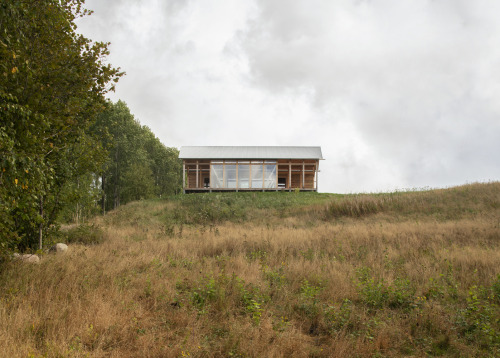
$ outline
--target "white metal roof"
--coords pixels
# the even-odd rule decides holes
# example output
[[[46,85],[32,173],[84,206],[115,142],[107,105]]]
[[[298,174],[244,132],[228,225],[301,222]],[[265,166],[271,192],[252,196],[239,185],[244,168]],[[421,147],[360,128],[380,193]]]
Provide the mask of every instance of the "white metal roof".
[[[181,147],[179,157],[182,159],[323,159],[320,146],[184,146]]]

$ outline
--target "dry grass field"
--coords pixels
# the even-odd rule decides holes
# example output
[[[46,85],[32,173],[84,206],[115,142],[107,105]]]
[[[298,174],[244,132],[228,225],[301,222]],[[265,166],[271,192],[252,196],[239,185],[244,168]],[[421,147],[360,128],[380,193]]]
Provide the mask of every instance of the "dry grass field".
[[[0,270],[0,357],[399,357],[403,356],[492,357],[500,355],[500,183],[466,185],[449,189],[382,194],[340,195],[284,193],[186,195],[162,201],[134,202],[95,220],[94,224],[68,229],[62,238],[69,243],[70,250],[64,255],[44,254],[40,264],[5,263]]]

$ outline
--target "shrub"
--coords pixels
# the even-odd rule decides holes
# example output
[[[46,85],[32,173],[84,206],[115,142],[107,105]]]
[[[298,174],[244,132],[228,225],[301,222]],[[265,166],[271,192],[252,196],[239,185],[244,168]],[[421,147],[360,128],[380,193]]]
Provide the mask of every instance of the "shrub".
[[[250,315],[254,324],[259,325],[263,310],[262,305],[265,300],[259,289],[250,284],[246,286],[244,281],[240,279],[237,279],[237,286],[239,291],[240,299],[240,303],[243,307],[246,313]]]
[[[320,310],[318,303],[319,303],[318,295],[323,289],[323,287],[314,284],[310,284],[308,280],[304,280],[300,288],[300,293],[299,300],[300,304],[296,307],[299,311],[303,313],[308,317],[312,319],[316,319],[318,317]]]
[[[71,228],[64,233],[67,244],[76,243],[87,245],[99,244],[103,242],[105,237],[104,231],[97,225],[93,224],[84,224]]]
[[[344,299],[338,308],[334,306],[328,306],[325,311],[324,318],[326,324],[330,332],[336,331],[348,326],[350,321],[352,309],[352,302],[348,299]]]
[[[492,292],[493,296],[496,301],[496,302],[500,304],[500,274],[499,274],[494,282],[493,281],[492,288]]]
[[[458,326],[460,334],[464,336],[468,341],[480,344],[483,349],[491,350],[500,348],[500,314],[499,306],[492,301],[493,297],[489,296],[487,290],[481,287],[472,286],[468,292],[467,305],[465,309],[460,310],[456,318],[456,325]]]
[[[400,308],[407,309],[411,308],[415,300],[415,287],[411,284],[410,280],[406,279],[397,278],[394,282],[394,286],[389,286],[390,297],[389,301],[389,305],[393,308]]]
[[[364,303],[373,308],[381,308],[387,305],[392,308],[398,308],[409,309],[414,307],[415,295],[415,288],[408,279],[396,278],[393,285],[386,284],[382,279],[378,280],[371,276],[371,270],[366,267],[357,270],[358,280],[358,287],[361,298]]]
[[[203,311],[205,307],[210,301],[214,301],[218,295],[218,290],[216,280],[212,277],[206,279],[204,283],[203,283],[191,293],[191,302],[199,311]]]

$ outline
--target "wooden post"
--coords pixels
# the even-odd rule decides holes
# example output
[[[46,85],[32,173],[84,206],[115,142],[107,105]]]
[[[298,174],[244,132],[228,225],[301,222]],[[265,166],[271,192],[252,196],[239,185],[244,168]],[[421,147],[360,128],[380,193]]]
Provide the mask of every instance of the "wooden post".
[[[317,162],[317,177],[316,175],[317,181],[316,188],[318,191],[319,187],[319,159]]]
[[[182,178],[183,188],[183,193],[185,193],[185,186],[186,182],[185,184],[186,179],[185,170],[185,160],[183,160],[183,174]]]
[[[305,165],[303,160],[302,167],[302,189],[306,188],[305,187]]]
[[[265,189],[265,162],[263,159],[262,168],[262,173],[263,171],[262,178],[262,189]]]
[[[318,190],[318,161],[316,161],[314,168],[314,179],[315,177],[314,186],[314,190],[315,188],[317,192]]]
[[[277,190],[278,186],[278,178],[279,170],[278,161],[276,161],[276,174],[275,187]]]
[[[240,162],[236,161],[236,191],[238,191],[239,187],[239,163]]]
[[[289,160],[289,174],[288,189],[292,188],[291,187],[292,169],[290,168],[292,168],[291,165],[291,160]]]
[[[225,167],[225,160],[223,160],[223,177],[222,188],[226,188],[225,181],[226,174]]]
[[[211,189],[213,184],[212,179],[212,161],[210,161],[209,166],[209,189]]]
[[[196,188],[199,188],[200,184],[199,186],[199,163],[197,159],[196,164]]]

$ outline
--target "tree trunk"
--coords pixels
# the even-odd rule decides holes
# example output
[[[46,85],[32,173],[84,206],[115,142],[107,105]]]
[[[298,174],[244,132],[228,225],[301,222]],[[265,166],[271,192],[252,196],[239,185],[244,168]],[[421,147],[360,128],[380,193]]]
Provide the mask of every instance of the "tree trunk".
[[[40,197],[40,214],[42,221],[39,225],[39,249],[42,250],[43,246],[43,212],[43,197]]]
[[[102,176],[101,186],[102,190],[102,200],[101,204],[102,210],[102,214],[105,215],[106,210],[105,203],[106,205],[105,200],[106,196],[105,189],[105,174],[103,171]]]
[[[77,201],[76,206],[76,224],[79,225],[79,215],[80,217],[79,213],[80,209],[79,205],[79,201]],[[77,178],[77,190],[79,190],[79,181]]]
[[[118,160],[118,148],[115,153],[115,171],[114,190],[114,209],[116,209],[119,205],[119,195],[118,191],[119,183],[119,179]]]

